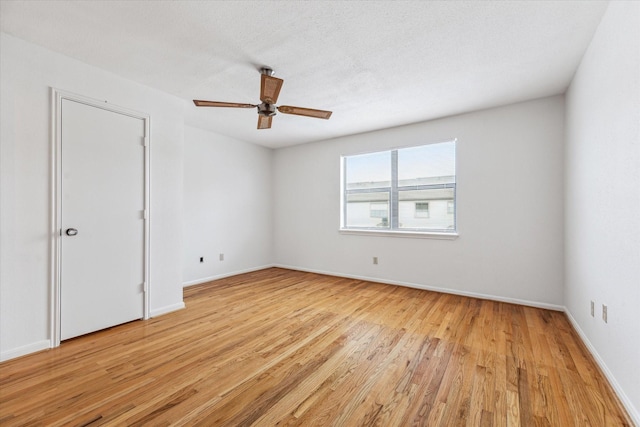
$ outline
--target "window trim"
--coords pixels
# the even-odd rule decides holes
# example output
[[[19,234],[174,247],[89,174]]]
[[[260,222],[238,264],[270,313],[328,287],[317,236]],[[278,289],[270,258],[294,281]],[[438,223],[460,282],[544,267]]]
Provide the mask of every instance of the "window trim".
[[[449,140],[427,143],[414,144],[403,146],[396,146],[392,148],[340,155],[340,222],[339,233],[347,235],[380,236],[418,238],[445,240],[456,240],[459,236],[457,216],[458,170],[458,157],[457,153],[458,145],[457,137]],[[398,203],[393,203],[393,196],[398,197],[399,188],[397,180],[391,179],[390,187],[369,189],[369,191],[389,191],[390,195],[389,202],[389,211],[390,215],[389,222],[389,228],[346,227],[345,222],[347,215],[347,205],[345,197],[347,193],[345,166],[346,157],[390,151],[391,157],[395,156],[395,161],[392,160],[392,177],[395,171],[397,177],[397,151],[403,149],[443,143],[451,143],[455,144],[456,153],[454,162],[456,171],[454,184],[442,184],[428,185],[424,187],[454,188],[454,205],[453,220],[454,228],[451,232],[436,230],[398,229],[398,212],[393,212],[394,206],[399,210]]]
[[[385,229],[351,228],[341,228],[337,231],[341,234],[348,235],[377,236],[396,237],[419,238],[446,240],[454,240],[458,238],[460,233],[456,232],[447,233],[449,232],[414,231],[394,230]]]

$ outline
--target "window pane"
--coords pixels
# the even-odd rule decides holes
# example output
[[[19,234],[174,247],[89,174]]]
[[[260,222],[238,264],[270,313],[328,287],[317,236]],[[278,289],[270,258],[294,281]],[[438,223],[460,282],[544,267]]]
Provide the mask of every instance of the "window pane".
[[[345,157],[346,179],[346,190],[386,187],[390,187],[391,175],[391,153],[388,151],[383,152]]]
[[[441,189],[413,190],[402,190],[398,192],[399,229],[414,229],[438,231],[452,231],[455,227],[455,218],[453,209],[454,205],[454,188],[443,188]]]
[[[447,142],[416,147],[412,147],[398,150],[398,186],[430,185],[444,183],[455,183],[455,142]]]
[[[352,227],[379,228],[389,228],[389,191],[384,192],[374,192],[352,193],[348,194],[346,198],[346,227]]]

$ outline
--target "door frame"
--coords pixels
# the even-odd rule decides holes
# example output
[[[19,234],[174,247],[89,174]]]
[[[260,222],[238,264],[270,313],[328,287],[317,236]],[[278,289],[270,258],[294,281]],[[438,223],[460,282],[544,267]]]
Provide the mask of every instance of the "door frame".
[[[69,100],[93,107],[143,120],[144,124],[144,137],[140,144],[144,146],[144,251],[143,266],[144,272],[143,317],[144,321],[150,318],[150,249],[150,220],[151,216],[150,201],[150,115],[112,104],[105,100],[97,100],[51,87],[51,94],[51,154],[50,181],[51,185],[50,212],[50,224],[51,230],[50,237],[51,253],[50,266],[50,348],[59,347],[61,339],[61,272],[62,254],[61,250],[62,240],[62,126],[62,100]]]

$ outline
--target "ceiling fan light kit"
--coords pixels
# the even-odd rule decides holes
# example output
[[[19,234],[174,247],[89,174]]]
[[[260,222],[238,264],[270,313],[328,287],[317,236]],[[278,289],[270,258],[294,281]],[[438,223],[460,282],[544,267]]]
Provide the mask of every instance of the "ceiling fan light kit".
[[[257,108],[258,114],[258,122],[257,129],[271,129],[272,119],[276,114],[276,110],[284,114],[289,114],[315,118],[329,119],[332,113],[331,111],[321,110],[284,105],[279,107],[275,105],[279,96],[284,80],[274,77],[274,71],[269,67],[262,67],[260,70],[261,75],[260,104],[252,104],[212,101],[200,100],[193,100],[194,104],[199,107],[216,107],[239,108]]]

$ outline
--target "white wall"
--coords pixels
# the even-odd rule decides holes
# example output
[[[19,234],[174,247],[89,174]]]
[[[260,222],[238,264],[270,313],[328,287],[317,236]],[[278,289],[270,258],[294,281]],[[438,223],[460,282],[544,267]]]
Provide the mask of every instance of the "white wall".
[[[274,197],[275,263],[284,266],[442,289],[458,293],[477,294],[559,308],[563,305],[563,167],[564,103],[562,95],[438,120],[276,150],[274,154]],[[345,235],[338,232],[340,222],[339,195],[340,156],[422,143],[447,141],[457,137],[457,201],[459,238],[454,241],[410,238]],[[379,265],[373,265],[372,256],[379,257]]]
[[[272,227],[271,150],[207,131],[187,126],[185,130],[184,181],[184,226],[185,246],[183,264],[183,279],[186,286],[245,271],[263,268],[272,264]],[[219,261],[219,253],[224,253],[224,261]],[[204,263],[199,262],[199,257],[204,257]]]
[[[0,37],[0,124],[0,194],[0,358],[5,359],[49,347],[50,274],[50,255],[51,149],[51,113],[50,86],[151,114],[151,242],[150,255],[151,315],[182,307],[182,207],[183,101],[2,33]]]
[[[566,251],[565,304],[571,317],[629,409],[636,422],[640,426],[640,32],[640,2],[611,2],[573,80],[567,95],[566,150],[566,190],[565,241]],[[608,305],[608,324],[601,320],[601,304]],[[596,301],[596,317],[590,316],[590,300]]]

